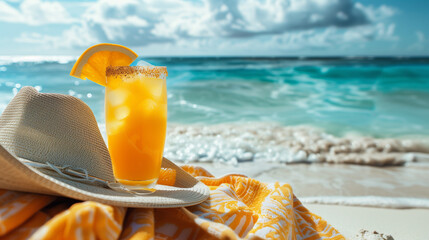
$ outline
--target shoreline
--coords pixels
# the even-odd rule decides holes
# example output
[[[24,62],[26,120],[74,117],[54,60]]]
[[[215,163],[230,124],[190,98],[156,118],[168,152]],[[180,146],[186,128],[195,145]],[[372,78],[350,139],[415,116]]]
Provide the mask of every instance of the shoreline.
[[[296,126],[286,127],[271,123],[245,124],[234,123],[211,125],[189,124],[169,124],[168,126],[166,144],[164,156],[179,165],[190,164],[204,167],[217,177],[231,173],[243,174],[266,183],[278,182],[290,184],[298,197],[308,203],[315,203],[365,206],[391,208],[429,208],[429,187],[425,183],[429,182],[429,154],[423,153],[429,149],[424,149],[420,152],[404,152],[421,149],[421,143],[414,145],[411,139],[386,139],[364,138],[360,137],[344,139],[327,134],[316,128],[304,126]],[[309,159],[298,159],[288,151],[280,148],[288,147],[287,143],[298,142],[302,147],[309,146],[315,142],[322,141],[340,144],[349,143],[353,147],[353,139],[362,140],[380,146],[387,143],[387,147],[379,149],[372,147],[372,152],[378,151],[379,157],[394,154],[402,158],[394,158],[395,161],[377,161],[373,162],[351,161],[309,161]],[[272,157],[282,155],[296,158],[291,161]],[[389,144],[389,140],[396,144],[403,144],[401,149]],[[351,152],[350,159],[364,152]],[[258,158],[261,154],[260,150],[265,151],[265,158]],[[104,125],[100,123],[100,130],[104,132]],[[344,152],[337,156],[345,156]],[[398,152],[385,152],[395,150]],[[378,153],[368,153],[374,155]]]
[[[219,177],[226,174],[235,173],[243,174],[266,183],[280,182],[290,184],[293,188],[296,195],[306,203],[315,203],[393,208],[429,208],[429,186],[425,183],[429,182],[429,154],[423,153],[429,149],[422,149],[422,143],[413,144],[413,140],[407,139],[381,139],[357,137],[340,138],[327,134],[316,128],[304,126],[296,126],[286,127],[271,123],[225,124],[210,125],[188,124],[170,124],[168,125],[166,145],[164,156],[179,165],[190,164],[204,167],[215,176]],[[321,143],[331,142],[331,148],[327,154],[335,153],[339,156],[349,155],[349,159],[353,160],[355,156],[369,154],[385,157],[392,154],[400,157],[393,160],[386,159],[376,159],[372,162],[356,161],[316,161],[308,158],[298,159],[300,151],[292,152],[289,144],[296,144],[311,151],[312,143]],[[354,144],[361,140],[372,145],[371,152],[353,152]],[[352,153],[336,153],[334,150],[342,147]],[[100,130],[104,132],[104,125],[100,123]],[[283,155],[289,159],[275,158]],[[406,151],[423,150],[420,152],[406,152]]]
[[[233,173],[242,174],[266,183],[270,183],[277,182],[290,184],[292,187],[296,196],[305,204],[320,204],[342,206],[355,206],[396,209],[419,208],[429,209],[429,177],[427,173],[429,170],[429,164],[411,164],[404,167],[377,167],[361,165],[339,164],[292,164],[276,163],[256,164],[251,162],[241,163],[236,166],[218,163],[200,163],[196,162],[191,164],[200,166],[206,169],[217,177]]]
[[[338,164],[292,164],[276,163],[256,164],[251,162],[239,163],[237,167],[220,163],[191,163],[205,168],[217,177],[232,173],[241,173],[261,181],[269,183],[277,181],[290,184],[295,194],[306,208],[310,211],[320,216],[329,223],[348,239],[357,240],[427,240],[426,224],[429,220],[429,186],[426,184],[429,180],[427,173],[429,169],[428,161],[420,163],[411,163],[404,166],[378,167],[362,165]]]

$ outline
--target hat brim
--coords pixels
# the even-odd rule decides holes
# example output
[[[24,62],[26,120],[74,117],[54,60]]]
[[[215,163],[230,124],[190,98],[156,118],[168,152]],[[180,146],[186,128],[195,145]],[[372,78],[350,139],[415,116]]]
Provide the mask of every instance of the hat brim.
[[[61,177],[47,174],[40,170],[26,165],[0,145],[0,189],[4,189],[62,196],[85,201],[95,201],[111,205],[127,207],[152,208],[166,208],[192,206],[200,203],[206,200],[209,196],[209,188],[190,175],[177,165],[165,158],[163,160],[162,167],[171,168],[176,170],[176,181],[174,187],[170,187],[161,185],[157,185],[155,192],[148,195],[140,196],[122,192],[115,191],[101,186],[93,185],[67,179]]]

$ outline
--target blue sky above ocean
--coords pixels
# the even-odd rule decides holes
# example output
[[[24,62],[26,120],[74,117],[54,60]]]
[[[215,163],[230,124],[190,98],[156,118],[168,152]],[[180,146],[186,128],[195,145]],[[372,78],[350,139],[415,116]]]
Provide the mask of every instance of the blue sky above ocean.
[[[429,56],[429,28],[427,28],[429,1],[424,0],[378,0],[374,1],[366,0],[354,1],[348,0],[183,0],[68,1],[38,0],[0,0],[0,55],[78,55],[89,46],[101,42],[109,42],[121,44],[131,47],[142,56],[234,55],[297,56],[319,55],[354,56],[358,55]]]

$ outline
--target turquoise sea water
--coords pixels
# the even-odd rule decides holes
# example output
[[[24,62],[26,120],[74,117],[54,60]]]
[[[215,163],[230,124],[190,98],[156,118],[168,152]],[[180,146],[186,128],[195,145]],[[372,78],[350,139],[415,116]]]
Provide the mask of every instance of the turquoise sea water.
[[[167,66],[169,72],[168,81],[168,121],[172,123],[203,123],[210,124],[241,121],[246,122],[277,122],[284,125],[310,125],[320,127],[333,134],[340,135],[351,132],[378,137],[392,137],[414,135],[429,135],[429,58],[423,58],[259,58],[149,58],[145,60],[155,65]],[[22,86],[36,86],[42,92],[69,94],[80,98],[92,108],[99,122],[104,123],[104,88],[94,83],[73,78],[68,75],[74,63],[74,57],[54,57],[46,58],[24,57],[0,57],[0,111],[2,111],[10,100]]]

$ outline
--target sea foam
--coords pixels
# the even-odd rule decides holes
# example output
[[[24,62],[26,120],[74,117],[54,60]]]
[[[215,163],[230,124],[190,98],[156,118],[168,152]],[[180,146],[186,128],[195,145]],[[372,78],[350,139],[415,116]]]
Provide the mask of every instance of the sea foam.
[[[393,208],[405,209],[408,208],[429,208],[429,199],[419,198],[392,197],[370,196],[356,196],[352,197],[348,196],[320,196],[316,197],[303,197],[299,200],[304,203],[327,204],[339,205],[356,206],[376,207]]]
[[[65,64],[76,60],[77,58],[73,56],[60,56],[55,55],[51,56],[0,56],[0,65],[6,65],[18,63],[22,64],[23,63],[33,63],[33,64],[50,62],[54,63]]]
[[[186,162],[218,162],[236,166],[240,162],[252,161],[257,162],[311,163],[346,163],[381,166],[392,165],[401,165],[415,160],[414,156],[406,153],[415,152],[429,152],[426,142],[407,139],[379,139],[367,137],[336,137],[313,127],[305,126],[283,126],[273,123],[259,123],[229,123],[213,125],[197,125],[169,124],[168,129],[165,150],[165,157],[175,161]]]

